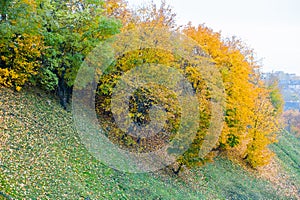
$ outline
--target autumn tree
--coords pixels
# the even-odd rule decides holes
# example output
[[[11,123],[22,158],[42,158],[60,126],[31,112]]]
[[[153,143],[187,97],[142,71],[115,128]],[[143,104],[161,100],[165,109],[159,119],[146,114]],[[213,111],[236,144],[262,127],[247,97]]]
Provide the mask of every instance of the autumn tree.
[[[234,155],[245,159],[254,167],[268,162],[267,157],[271,158],[271,154],[268,149],[268,145],[275,141],[275,133],[279,130],[278,115],[282,108],[282,104],[280,104],[278,91],[266,87],[255,79],[259,74],[259,67],[254,60],[253,51],[240,41],[234,37],[226,40],[222,40],[221,35],[202,25],[195,27],[188,25],[182,32],[195,41],[200,47],[199,56],[203,56],[206,52],[210,57],[201,59],[209,59],[213,62],[220,73],[225,90],[226,107],[223,107],[224,116],[225,118],[221,135],[218,144],[215,145],[215,149],[224,150]],[[212,98],[205,81],[204,76],[205,72],[200,72],[194,63],[190,63],[179,56],[165,50],[157,48],[161,45],[157,45],[157,47],[151,48],[138,48],[123,55],[118,55],[117,60],[110,69],[100,80],[98,89],[97,104],[98,114],[103,115],[108,115],[104,124],[113,122],[112,114],[110,108],[110,101],[113,89],[122,75],[127,71],[141,65],[154,63],[168,65],[181,70],[183,74],[187,77],[197,94],[197,97],[201,103],[199,108],[200,118],[199,129],[194,138],[187,151],[178,158],[179,169],[174,169],[174,172],[178,173],[183,165],[190,167],[204,163],[211,156],[203,157],[199,157],[199,152],[203,147],[203,143],[212,118],[211,103]],[[155,30],[155,28],[164,28],[170,31],[169,36],[174,30],[176,33],[175,19],[171,9],[164,4],[159,8],[154,5],[138,9],[128,21],[135,21],[134,25],[126,26],[123,31],[133,30],[137,27],[142,27],[141,31],[150,30]],[[161,93],[157,95],[154,91],[165,91],[158,88],[147,89],[143,88],[133,95],[131,109],[132,118],[137,123],[145,123],[149,122],[149,118],[147,109],[141,109],[137,106],[138,102],[149,108],[161,99],[165,99]],[[117,126],[111,132],[120,134],[112,136],[126,146],[127,141],[130,146],[140,144],[140,139],[131,137],[128,141],[128,135],[117,131]],[[161,101],[159,102],[169,106],[169,110],[175,111],[176,99],[169,99],[169,102],[174,102],[172,107],[167,102]],[[151,150],[157,140],[145,142],[146,150]],[[179,122],[178,120],[171,120],[173,124],[167,130],[172,132]],[[163,35],[156,42],[164,45]],[[267,121],[260,121],[259,116],[270,119]],[[177,116],[178,114],[170,113],[170,115]],[[260,159],[264,156],[266,156],[265,160]],[[220,118],[222,118],[222,112],[220,112]],[[168,139],[172,139],[171,134]],[[132,39],[131,43],[135,43]],[[197,54],[197,50],[193,53]],[[215,83],[213,79],[210,80]]]
[[[274,154],[267,146],[277,141],[276,136],[281,130],[282,125],[280,119],[282,112],[282,103],[279,103],[280,99],[281,99],[279,95],[278,100],[275,94],[277,90],[273,87],[271,88],[267,86],[259,79],[257,79],[256,86],[255,90],[256,98],[254,99],[255,105],[253,112],[251,128],[248,129],[247,140],[247,146],[244,159],[254,168],[268,164],[271,160]]]
[[[18,2],[10,1],[1,1],[2,5],[1,10],[0,33],[0,66],[1,64],[0,73],[0,84],[9,87],[13,87],[18,90],[35,75],[37,74],[41,66],[41,53],[44,49],[43,37],[39,32],[40,25],[37,14],[36,1],[16,1]]]
[[[120,39],[121,45],[117,46],[113,46],[118,53],[119,48],[124,49],[125,54],[117,55],[116,61],[112,63],[108,70],[102,75],[98,84],[98,90],[96,100],[96,107],[98,115],[101,115],[100,122],[104,126],[112,126],[111,131],[109,131],[109,138],[120,145],[129,148],[134,148],[138,151],[148,151],[164,144],[163,141],[170,136],[166,133],[161,133],[160,136],[150,138],[148,142],[143,138],[138,137],[134,138],[120,130],[117,126],[113,124],[114,120],[112,115],[111,106],[111,101],[113,90],[118,82],[125,73],[137,66],[142,66],[145,64],[163,64],[171,67],[175,62],[174,55],[163,49],[159,49],[158,46],[162,47],[165,43],[164,38],[168,36],[171,32],[167,35],[163,35],[159,38],[149,38],[150,44],[152,40],[157,39],[159,44],[150,48],[144,48],[142,44],[133,50],[129,48],[129,52],[126,51],[126,46],[132,44],[143,43],[138,36],[129,41],[128,38]],[[165,109],[169,111],[168,116],[170,123],[166,128],[167,132],[175,131],[176,122],[175,116],[178,111],[173,107],[177,104],[173,94],[168,91],[164,88],[156,85],[149,85],[147,89],[142,87],[135,91],[130,101],[130,114],[132,119],[135,123],[143,126],[150,122],[149,113],[150,107],[159,104],[164,105]],[[140,30],[145,32],[145,34],[153,35],[154,30],[167,29],[174,23],[174,14],[171,14],[171,10],[164,3],[158,10],[155,4],[150,5],[133,11],[124,11],[121,6],[122,16],[129,17],[122,20],[123,24],[122,32],[136,33]],[[108,1],[107,5],[110,9],[111,13],[119,12],[122,1]]]
[[[253,101],[254,95],[252,91],[254,87],[250,81],[250,76],[254,73],[253,70],[243,54],[241,52],[240,46],[240,41],[232,40],[228,40],[227,42],[223,42],[219,33],[215,33],[210,29],[200,24],[197,28],[189,25],[184,29],[184,33],[199,43],[199,44],[212,58],[222,75],[224,85],[226,93],[226,101],[225,120],[222,133],[219,142],[219,147],[223,149],[232,148],[239,144],[245,135],[247,126],[251,123],[252,108],[254,107]]]
[[[202,25],[195,27],[189,25],[184,29],[184,33],[198,42],[203,49],[211,56],[222,74],[226,95],[225,121],[219,143],[216,147],[227,151],[235,156],[245,158],[250,165],[254,167],[268,163],[269,159],[272,155],[267,146],[275,141],[275,135],[280,129],[279,117],[282,109],[282,105],[278,91],[274,88],[267,88],[259,79],[260,75],[259,71],[259,67],[255,61],[253,51],[245,46],[242,42],[234,37],[232,39],[222,40],[220,34],[214,32],[210,29]]]
[[[1,9],[1,60],[0,80],[1,84],[9,87],[13,86],[18,90],[30,79],[32,83],[38,84],[48,90],[57,90],[59,96],[61,100],[61,104],[65,107],[70,96],[73,83],[78,69],[87,54],[102,41],[114,34],[118,33],[121,26],[119,21],[109,15],[109,9],[105,10],[104,2],[100,1],[48,1],[44,0],[32,1],[9,1],[1,1],[3,5]]]
[[[107,128],[109,138],[114,142],[125,148],[139,152],[152,151],[163,146],[174,139],[177,148],[169,149],[170,154],[175,152],[182,147],[188,147],[186,151],[177,158],[179,168],[172,171],[178,173],[183,165],[190,167],[204,163],[211,155],[202,158],[199,154],[203,149],[208,131],[214,118],[225,119],[219,127],[223,128],[214,150],[224,151],[231,155],[242,157],[253,167],[266,164],[272,156],[272,152],[268,149],[268,145],[276,141],[276,133],[281,128],[278,120],[282,110],[282,103],[279,91],[275,85],[266,85],[260,80],[259,67],[255,61],[253,53],[242,41],[235,38],[223,39],[220,34],[203,25],[196,27],[189,24],[181,31],[176,24],[175,15],[170,7],[163,1],[159,8],[154,3],[134,10],[129,10],[125,1],[119,0],[96,1],[92,0],[75,0],[69,1],[57,0],[51,1],[43,0],[31,1],[21,0],[19,1],[1,1],[0,42],[0,84],[9,87],[15,87],[18,91],[28,81],[37,84],[47,90],[57,90],[62,105],[65,109],[69,100],[77,73],[84,60],[89,63],[89,56],[97,46],[109,43],[112,46],[105,46],[107,52],[118,52],[107,69],[97,71],[98,84],[96,98],[96,110],[103,127]],[[135,90],[129,100],[129,116],[132,121],[140,126],[146,126],[151,123],[151,108],[158,107],[165,111],[167,124],[159,134],[150,138],[133,137],[118,128],[113,117],[113,112],[111,106],[114,88],[126,73],[138,66],[162,65],[168,66],[179,71],[190,83],[199,103],[198,110],[190,113],[189,117],[197,116],[197,122],[199,127],[189,139],[175,136],[180,128],[181,110],[178,98],[175,93],[158,84],[148,84]],[[218,115],[214,117],[212,106],[220,99],[225,100],[226,106],[222,103]],[[213,95],[213,89],[223,86],[225,91],[218,90],[217,97]],[[192,131],[192,125],[186,123],[185,128],[186,132]],[[117,42],[110,38],[120,32]],[[170,39],[177,41],[175,45],[170,45]],[[214,66],[221,77],[215,76]],[[185,51],[189,52],[187,56],[180,55]],[[193,60],[186,59],[191,56],[197,58]],[[193,40],[193,45],[185,41]],[[162,77],[171,81],[172,77]]]
[[[123,0],[106,0],[103,5],[104,9],[104,12],[105,16],[115,18],[121,21],[123,25],[123,27],[127,25],[128,25],[129,21],[130,20],[132,15],[132,11],[130,10],[129,10],[127,2]]]
[[[175,94],[158,85],[149,85],[148,88],[141,88],[135,91],[130,100],[130,110],[129,114],[134,123],[142,125],[146,125],[151,122],[149,115],[150,108],[156,105],[162,105],[167,113],[167,124],[161,132],[157,133],[155,137],[149,138],[132,137],[131,134],[120,130],[117,125],[112,125],[115,122],[111,108],[111,100],[113,91],[121,77],[129,71],[138,66],[158,64],[169,66],[178,70],[185,76],[192,86],[198,100],[199,105],[199,109],[189,116],[199,116],[199,129],[195,131],[195,137],[191,136],[187,139],[183,137],[179,137],[173,142],[178,144],[176,147],[182,148],[191,146],[184,154],[178,157],[179,167],[173,171],[178,174],[183,164],[190,166],[203,161],[202,157],[199,158],[199,151],[211,122],[211,112],[210,108],[212,99],[216,100],[209,90],[214,86],[208,85],[206,75],[213,73],[208,67],[211,60],[202,50],[196,42],[192,41],[193,45],[189,46],[192,40],[189,39],[189,44],[184,42],[185,38],[177,29],[175,25],[175,15],[170,8],[164,3],[159,7],[153,5],[142,7],[132,14],[132,19],[129,19],[129,25],[124,27],[123,31],[125,36],[132,35],[131,40],[126,37],[119,39],[121,45],[115,47],[116,53],[122,48],[126,53],[116,56],[115,60],[108,69],[102,76],[98,85],[97,102],[96,107],[100,122],[105,127],[110,126],[108,133],[108,137],[121,146],[141,152],[152,151],[167,144],[174,138],[179,128],[180,120],[180,108]],[[184,49],[188,49],[190,55],[198,58],[196,62],[191,61],[184,57],[178,53]],[[170,37],[177,35],[177,41],[181,37],[181,42],[177,44],[176,48],[170,44]],[[169,148],[169,154],[178,152],[178,148]],[[217,82],[216,77],[212,76],[208,81]],[[208,68],[200,69],[199,65],[204,65],[206,64]],[[222,110],[218,117],[222,120]],[[150,44],[150,47],[145,48],[145,44]],[[171,81],[174,77],[167,77]],[[134,45],[135,49],[129,47]]]
[[[134,11],[132,11],[132,17],[130,21],[140,26],[146,26],[154,28],[155,27],[166,27],[170,29],[170,30],[175,29],[178,27],[176,23],[176,15],[173,11],[171,7],[163,0],[160,5],[159,8],[156,4],[152,3],[148,5],[145,5],[139,8],[138,8]]]

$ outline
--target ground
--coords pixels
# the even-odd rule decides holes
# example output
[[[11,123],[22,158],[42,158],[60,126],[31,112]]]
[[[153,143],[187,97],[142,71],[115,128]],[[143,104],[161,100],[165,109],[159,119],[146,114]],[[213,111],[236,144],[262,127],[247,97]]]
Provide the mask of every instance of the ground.
[[[19,92],[4,88],[0,88],[0,187],[0,198],[25,199],[300,199],[300,140],[288,133],[282,133],[279,138],[279,143],[270,147],[278,154],[270,165],[255,171],[227,159],[221,154],[216,157],[215,161],[199,168],[190,170],[186,169],[178,176],[173,175],[165,170],[151,173],[137,174],[121,173],[106,166],[92,156],[81,143],[73,124],[72,113],[61,108],[56,98],[51,94],[46,93],[38,89],[26,88]]]

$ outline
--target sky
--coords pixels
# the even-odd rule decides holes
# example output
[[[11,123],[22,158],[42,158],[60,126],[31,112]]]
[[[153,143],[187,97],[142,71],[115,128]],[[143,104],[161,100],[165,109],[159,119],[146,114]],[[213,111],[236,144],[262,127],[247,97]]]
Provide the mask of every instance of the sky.
[[[235,36],[239,38],[255,51],[259,60],[262,60],[263,72],[280,71],[284,71],[288,73],[294,73],[300,76],[300,0],[166,0],[167,4],[171,5],[174,11],[177,15],[177,24],[182,25],[186,25],[190,20],[194,26],[203,23],[217,32],[221,31],[223,38]],[[146,4],[150,0],[127,0],[130,7]],[[158,5],[160,5],[160,0],[152,0]]]

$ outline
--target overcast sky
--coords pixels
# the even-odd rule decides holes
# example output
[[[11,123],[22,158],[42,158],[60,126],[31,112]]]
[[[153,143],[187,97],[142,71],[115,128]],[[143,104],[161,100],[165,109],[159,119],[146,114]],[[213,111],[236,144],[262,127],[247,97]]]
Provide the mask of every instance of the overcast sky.
[[[276,71],[280,70],[300,75],[300,0],[166,0],[167,3],[173,7],[174,11],[177,15],[177,24],[184,25],[191,21],[195,26],[204,23],[215,31],[221,31],[223,37],[227,37],[236,36],[240,38],[257,53],[258,57],[263,59],[263,71]],[[127,0],[130,6],[140,5],[149,2],[149,0]],[[160,0],[154,0],[155,3],[160,4]]]

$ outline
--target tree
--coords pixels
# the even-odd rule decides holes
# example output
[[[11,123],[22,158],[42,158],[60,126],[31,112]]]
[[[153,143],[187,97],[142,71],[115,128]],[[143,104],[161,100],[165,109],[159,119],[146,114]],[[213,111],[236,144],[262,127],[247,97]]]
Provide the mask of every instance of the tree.
[[[222,40],[220,34],[215,32],[201,24],[196,28],[189,25],[184,29],[184,33],[198,42],[203,49],[211,56],[222,75],[226,96],[226,101],[225,120],[222,133],[216,149],[226,150],[230,156],[245,158],[253,168],[268,163],[272,155],[267,146],[275,141],[276,134],[280,129],[279,117],[282,109],[282,101],[275,85],[268,88],[260,80],[259,67],[254,59],[253,50],[250,49],[239,40],[234,37],[232,39]],[[192,158],[198,155],[194,152]],[[200,146],[195,145],[195,150]]]
[[[261,80],[257,79],[257,86],[255,91],[256,95],[255,102],[255,106],[253,112],[254,114],[252,118],[253,121],[252,126],[248,131],[248,139],[247,148],[245,152],[245,160],[254,168],[265,165],[269,163],[274,154],[267,146],[277,141],[276,138],[276,134],[280,131],[282,126],[280,120],[282,105],[278,108],[279,104],[273,104],[274,100],[274,96],[272,97],[274,90],[267,87]]]
[[[120,22],[114,18],[104,16],[109,14],[104,11],[105,4],[101,1],[88,0],[84,1],[77,0],[68,2],[58,0],[49,1],[45,0],[31,1],[22,0],[20,1],[1,1],[3,6],[1,10],[1,42],[0,46],[1,56],[0,83],[5,86],[10,87],[15,87],[18,91],[29,80],[33,83],[38,84],[48,90],[57,90],[62,106],[65,107],[70,97],[72,87],[77,71],[87,54],[102,41],[114,34],[118,33],[121,26]]]
[[[43,37],[39,32],[39,24],[36,9],[36,2],[22,0],[17,2],[11,1],[1,1],[2,3],[0,27],[0,66],[1,64],[0,73],[0,84],[9,87],[15,87],[16,90],[20,90],[23,85],[30,80],[33,76],[37,74],[41,66],[41,53],[44,49]]]
[[[184,30],[185,34],[198,42],[201,47],[211,56],[222,76],[225,89],[226,100],[225,121],[219,143],[219,147],[223,149],[230,148],[237,146],[243,138],[245,136],[246,128],[251,122],[252,108],[254,107],[253,102],[254,95],[252,91],[254,86],[250,81],[250,76],[254,73],[252,67],[242,52],[243,47],[240,41],[234,39],[223,42],[219,33],[215,33],[210,29],[202,25],[200,25],[196,28],[189,24]]]
[[[115,61],[104,74],[101,78],[98,86],[97,102],[96,106],[97,112],[101,117],[99,119],[104,127],[110,126],[108,133],[108,137],[121,146],[141,152],[152,151],[165,145],[172,139],[176,147],[168,149],[170,154],[180,151],[179,149],[187,147],[188,151],[178,158],[179,166],[186,165],[192,166],[191,163],[202,162],[202,158],[197,158],[207,129],[210,125],[211,120],[210,101],[214,98],[210,91],[212,85],[208,86],[205,82],[205,75],[210,74],[212,69],[202,69],[197,65],[208,64],[211,59],[199,48],[195,49],[198,45],[193,40],[193,45],[184,43],[184,38],[175,26],[175,16],[170,8],[163,3],[159,9],[153,5],[139,9],[132,15],[133,19],[127,20],[136,23],[124,27],[125,35],[132,35],[130,42],[127,37],[120,39],[122,46],[117,48],[123,48],[126,53],[117,56]],[[149,88],[141,88],[135,92],[131,98],[129,115],[136,124],[146,125],[150,123],[149,114],[149,108],[155,105],[162,105],[167,114],[167,124],[161,132],[157,133],[157,137],[148,138],[132,137],[131,134],[120,130],[114,123],[115,122],[111,108],[111,101],[113,90],[117,83],[126,72],[137,66],[142,66],[149,64],[159,64],[177,69],[186,77],[193,87],[200,105],[198,110],[189,116],[199,116],[199,130],[196,130],[195,137],[191,136],[187,139],[185,136],[181,137],[175,137],[180,125],[180,114],[178,102],[175,95],[169,92],[164,88],[157,85],[149,85]],[[184,49],[188,49],[189,53],[198,58],[197,63],[189,60],[178,53]],[[182,38],[182,42],[175,48],[170,43],[170,36],[180,34],[177,38]],[[166,79],[172,80],[173,77],[166,77]],[[146,48],[144,44],[152,44]],[[134,50],[127,46],[135,46]],[[222,119],[222,112],[219,112],[220,116]],[[122,108],[128,105],[118,106]],[[138,32],[138,36],[133,37]],[[118,109],[117,113],[122,113]],[[215,79],[210,81],[217,82]],[[178,169],[174,170],[177,174]],[[190,126],[191,131],[193,126]]]
[[[63,1],[41,1],[39,5],[39,14],[42,18],[42,33],[45,39],[45,44],[47,48],[43,57],[43,67],[40,73],[39,82],[47,88],[49,89],[53,89],[57,87],[62,106],[66,108],[67,103],[70,99],[71,91],[77,72],[87,54],[104,40],[114,34],[118,33],[120,28],[120,23],[113,18],[107,18],[103,12],[103,3],[99,1],[90,1],[72,1],[68,3]]]
[[[137,137],[131,137],[130,134],[122,132],[115,124],[111,108],[111,104],[112,92],[117,83],[126,72],[137,66],[141,66],[145,64],[163,64],[169,66],[175,65],[176,62],[174,56],[170,52],[157,48],[167,43],[163,40],[167,35],[162,35],[161,37],[153,38],[147,38],[153,45],[153,40],[157,39],[157,46],[152,48],[144,48],[142,44],[135,49],[116,57],[116,60],[102,76],[98,84],[98,90],[96,98],[97,101],[96,106],[97,113],[102,116],[100,122],[105,127],[109,125],[113,128],[109,132],[109,138],[113,141],[124,147],[141,151],[147,151],[152,150],[163,144],[166,139],[170,137],[170,132],[175,132],[177,120],[175,117],[177,111],[175,107],[177,104],[173,94],[166,90],[166,88],[155,85],[151,85],[147,88],[140,88],[132,95],[130,103],[130,115],[134,122],[140,125],[145,125],[150,122],[149,115],[150,108],[155,105],[163,105],[168,112],[168,119],[169,123],[165,133],[157,134],[162,136],[150,138],[147,142],[145,138]],[[154,4],[137,10],[136,12],[124,11],[126,18],[122,19],[123,25],[123,32],[137,33],[137,30],[144,31],[144,35],[152,35],[155,29],[168,29],[170,24],[173,24],[174,20],[170,10],[167,11],[165,3],[158,10]],[[133,38],[129,42],[127,37],[119,40],[123,45],[115,46],[117,52],[121,48],[126,48],[123,44],[139,44],[141,38]],[[114,7],[117,3],[116,10],[120,4],[113,0],[108,2],[107,6]],[[160,20],[164,17],[170,21],[166,24],[166,20]],[[132,132],[137,131],[132,129]],[[112,13],[117,12],[113,10]]]
[[[282,107],[278,92],[275,88],[266,88],[263,83],[257,81],[259,67],[254,60],[253,51],[242,42],[234,37],[223,41],[219,33],[215,33],[210,29],[202,25],[196,28],[189,25],[182,31],[200,45],[199,56],[209,55],[221,74],[225,90],[226,107],[223,108],[225,117],[223,130],[215,149],[224,150],[231,154],[244,158],[254,167],[267,163],[269,159],[261,160],[262,156],[271,157],[267,145],[275,141],[275,134],[279,129],[278,116]],[[200,104],[199,108],[200,118],[199,129],[186,152],[179,156],[178,160],[179,168],[173,171],[178,174],[182,165],[189,167],[202,164],[211,158],[211,154],[204,158],[199,157],[199,152],[203,146],[204,139],[210,125],[212,115],[211,106],[211,94],[209,88],[205,82],[204,73],[197,69],[197,63],[190,63],[179,56],[158,48],[164,45],[164,34],[160,38],[155,38],[158,45],[151,48],[138,48],[123,55],[119,55],[116,61],[100,80],[97,99],[98,99],[97,107],[99,115],[108,115],[102,123],[112,124],[113,120],[110,105],[110,101],[113,89],[121,76],[134,67],[149,63],[155,63],[167,65],[180,69],[190,82],[197,94]],[[154,31],[156,27],[168,29],[170,36],[175,29],[174,15],[164,3],[158,10],[155,5],[140,9],[132,14],[132,19],[127,20],[127,25],[122,31],[134,29],[138,27],[146,27],[140,30]],[[150,107],[157,102],[164,104],[170,110],[169,116],[179,116],[176,110],[176,99],[168,99],[172,104],[158,100],[167,98],[160,93],[158,94],[152,91],[162,91],[157,87],[150,90],[141,89],[132,97],[131,114],[136,123],[149,123],[148,109],[139,109],[138,102]],[[141,139],[131,137],[117,130],[116,126],[110,132],[117,143],[121,143],[129,148],[139,146]],[[145,141],[142,151],[150,151],[157,143],[157,139],[153,141]],[[167,119],[171,122],[166,130],[170,132],[176,132],[179,121]],[[184,146],[184,139],[182,138],[176,141]],[[128,21],[136,22],[134,27]],[[269,119],[265,122],[260,120],[264,118]],[[172,140],[172,133],[167,138]],[[202,56],[202,60],[210,60]],[[136,41],[132,38],[131,44]],[[222,112],[218,117],[222,118]],[[194,50],[195,55],[198,52]]]
[[[157,7],[157,5],[153,3],[139,8],[135,11],[132,11],[132,16],[133,16],[130,21],[131,21],[136,24],[143,26],[147,25],[146,26],[154,28],[155,27],[167,27],[171,30],[176,28],[177,27],[176,22],[176,14],[175,14],[170,6],[166,4],[167,3],[163,0],[161,2],[161,3],[160,7]]]

